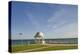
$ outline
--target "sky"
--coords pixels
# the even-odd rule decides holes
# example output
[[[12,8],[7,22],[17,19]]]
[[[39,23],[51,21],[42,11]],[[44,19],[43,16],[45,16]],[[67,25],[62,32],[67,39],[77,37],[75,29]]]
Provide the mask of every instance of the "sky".
[[[12,2],[12,6],[10,7],[12,7],[11,18],[11,34],[12,34],[11,38],[14,39],[33,39],[37,31],[38,32],[43,32],[44,36],[44,38],[48,39],[49,38],[54,38],[52,39],[59,38],[77,38],[78,36],[78,15],[77,17],[78,13],[78,9],[77,5],[73,5],[59,4],[55,4],[39,3],[23,2],[19,2],[15,1],[17,2]],[[22,35],[19,35],[19,33],[22,33]]]

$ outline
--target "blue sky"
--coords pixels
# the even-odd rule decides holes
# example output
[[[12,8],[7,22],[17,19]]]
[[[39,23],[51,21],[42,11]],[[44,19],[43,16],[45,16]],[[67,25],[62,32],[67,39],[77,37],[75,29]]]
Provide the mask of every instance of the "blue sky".
[[[11,31],[12,35],[12,39],[30,39],[34,38],[35,33],[38,32],[43,32],[46,39],[47,38],[73,38],[77,37],[78,30],[77,26],[78,28],[78,16],[77,16],[78,14],[77,5],[72,5],[56,4],[45,4],[47,3],[43,4],[44,3],[40,4],[42,3],[37,3],[21,2],[12,2],[12,11],[11,22],[12,20],[11,24],[12,28],[11,26],[12,30]],[[20,37],[19,33],[23,33],[22,37],[21,35]]]

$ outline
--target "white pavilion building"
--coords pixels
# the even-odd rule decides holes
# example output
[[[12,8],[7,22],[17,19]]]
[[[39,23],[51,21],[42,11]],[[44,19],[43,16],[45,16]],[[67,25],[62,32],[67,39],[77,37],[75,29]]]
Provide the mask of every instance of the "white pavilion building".
[[[42,32],[37,32],[34,37],[35,39],[35,43],[38,44],[45,44],[45,41],[44,36]]]

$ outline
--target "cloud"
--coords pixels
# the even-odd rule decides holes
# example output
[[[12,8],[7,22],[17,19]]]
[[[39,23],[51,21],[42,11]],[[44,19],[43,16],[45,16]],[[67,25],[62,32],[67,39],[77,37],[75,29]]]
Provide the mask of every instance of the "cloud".
[[[48,29],[48,31],[55,31],[56,29],[60,29],[60,28],[70,24],[76,23],[77,21],[77,17],[76,13],[77,13],[75,9],[74,11],[68,8],[63,8],[55,12],[55,14],[54,14],[49,18],[47,22],[48,22],[48,23],[47,27],[51,29]],[[73,13],[74,13],[74,14],[73,15]],[[65,27],[65,29],[66,29],[66,28]]]
[[[60,18],[64,13],[64,10],[63,9],[56,11],[54,15],[54,11],[53,14],[48,20],[49,23],[56,22],[56,20]]]
[[[34,26],[36,30],[38,30],[40,26],[34,15],[32,13],[28,12],[27,14],[26,12],[26,15],[30,22],[33,26],[33,28]]]
[[[73,22],[75,23],[68,24],[60,28],[56,28],[58,29],[54,30],[54,34],[55,33],[60,35],[56,37],[58,37],[60,36],[63,37],[77,37],[78,35],[78,27],[77,23]],[[61,36],[61,35],[62,35],[63,36]]]

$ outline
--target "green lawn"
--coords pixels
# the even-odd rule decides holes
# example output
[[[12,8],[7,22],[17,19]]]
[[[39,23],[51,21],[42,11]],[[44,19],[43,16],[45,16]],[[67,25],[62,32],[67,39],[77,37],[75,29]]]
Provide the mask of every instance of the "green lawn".
[[[33,50],[31,51],[46,51],[55,50],[59,50],[72,49],[77,49],[78,48],[77,44],[75,47],[75,45],[71,46],[60,46],[48,45],[42,45],[38,44],[40,45],[34,44],[30,44],[32,45],[12,45],[12,52],[17,52],[27,50],[39,48],[41,48],[43,49]],[[48,47],[46,48],[42,48],[43,47]],[[31,52],[30,50],[29,52]],[[66,45],[66,44],[65,43],[65,45]]]
[[[55,46],[51,47],[38,50],[33,50],[36,51],[46,51],[57,50],[62,50],[73,49],[77,49],[79,47],[75,46]]]
[[[38,48],[43,47],[45,47],[47,45],[13,45],[12,48],[12,52],[16,52],[26,50],[37,48],[40,47]]]

